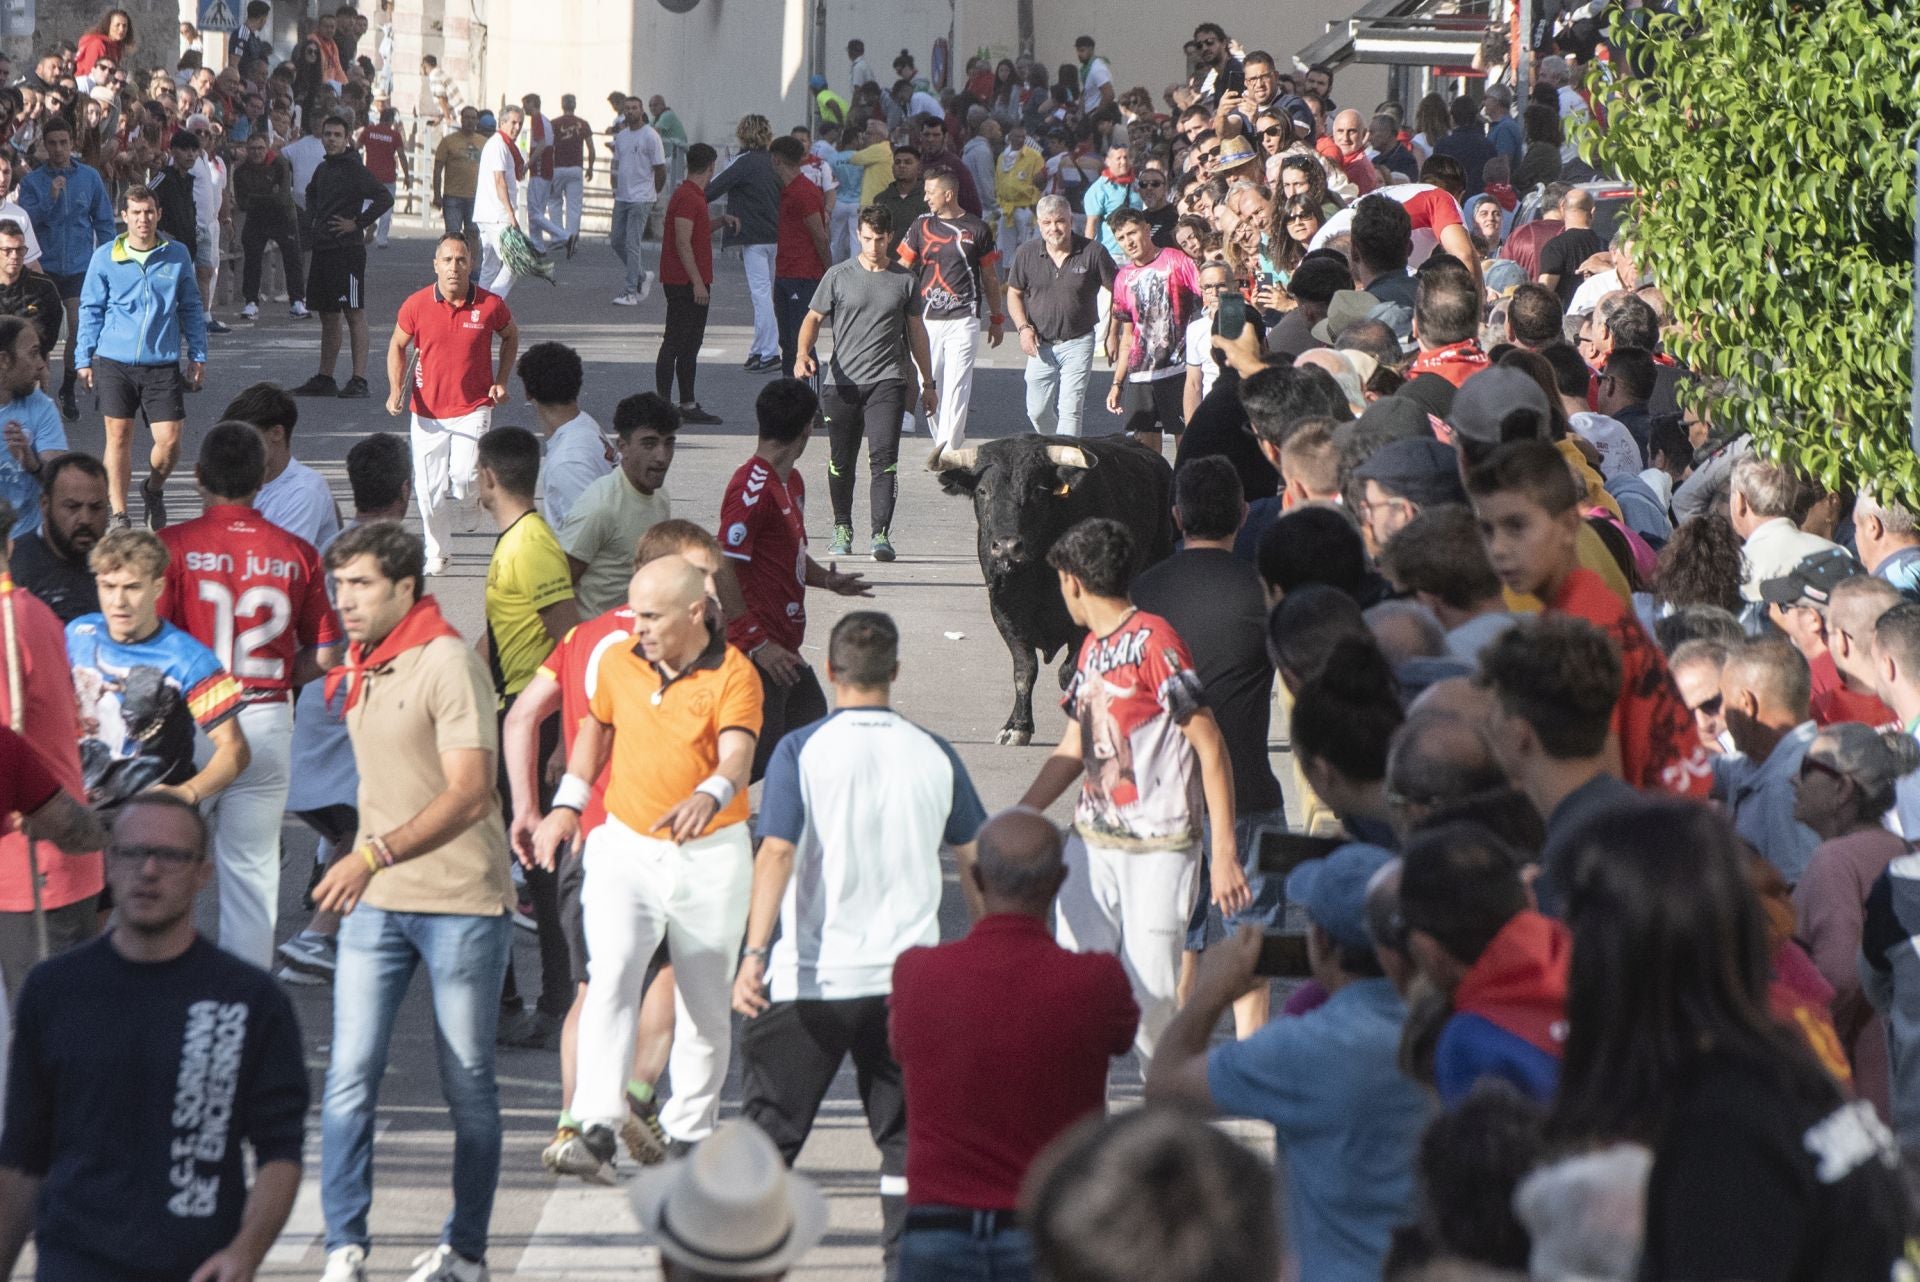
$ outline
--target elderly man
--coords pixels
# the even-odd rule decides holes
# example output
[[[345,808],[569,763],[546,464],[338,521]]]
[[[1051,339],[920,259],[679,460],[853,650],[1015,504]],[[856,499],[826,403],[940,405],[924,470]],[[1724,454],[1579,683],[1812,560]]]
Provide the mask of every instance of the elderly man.
[[[1366,119],[1356,110],[1346,109],[1339,112],[1332,121],[1328,137],[1316,143],[1319,153],[1333,161],[1355,185],[1359,194],[1363,195],[1374,190],[1380,185],[1373,161],[1368,156],[1369,129]]]
[[[1064,197],[1051,194],[1040,198],[1035,208],[1041,236],[1024,244],[1014,253],[1007,275],[1007,309],[1026,357],[1027,414],[1036,432],[1074,437],[1081,435],[1081,419],[1093,358],[1101,292],[1112,288],[1116,273],[1114,261],[1100,243],[1074,231],[1071,205]]]
[[[1831,541],[1800,530],[1792,520],[1798,481],[1788,468],[1751,455],[1736,463],[1732,472],[1729,515],[1735,531],[1743,541],[1744,576],[1741,593],[1750,602],[1762,601],[1761,584],[1790,574],[1807,556],[1836,547]]]

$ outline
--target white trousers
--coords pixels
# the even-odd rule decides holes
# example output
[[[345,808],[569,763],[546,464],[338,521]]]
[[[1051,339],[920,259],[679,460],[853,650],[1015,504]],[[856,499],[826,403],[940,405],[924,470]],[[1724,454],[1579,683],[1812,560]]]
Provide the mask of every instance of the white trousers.
[[[925,321],[931,356],[931,372],[939,395],[931,430],[935,441],[943,448],[959,448],[964,442],[974,368],[980,339],[980,329],[977,317]]]
[[[219,946],[231,954],[266,970],[272,967],[280,874],[280,834],[291,778],[293,706],[291,702],[246,704],[237,717],[250,751],[249,765],[207,807],[219,896]]]
[[[529,175],[526,196],[528,234],[537,247],[544,251],[555,243],[564,242],[568,234],[565,228],[551,218],[550,213],[555,200],[554,180]]]
[[[745,246],[743,252],[746,278],[753,314],[753,335],[750,356],[777,357],[781,354],[773,305],[773,286],[776,246],[772,244]]]
[[[830,249],[833,262],[837,263],[854,256],[858,251],[857,229],[860,204],[855,202],[836,202],[833,208],[830,225]]]
[[[1144,1076],[1158,1040],[1177,1011],[1177,986],[1189,915],[1199,888],[1199,847],[1163,852],[1137,852],[1090,846],[1074,831],[1065,843],[1064,862],[1069,873],[1057,897],[1056,939],[1061,946],[1079,952],[1111,952],[1120,958],[1142,1013],[1134,1048]]]
[[[579,1024],[576,1087],[570,1110],[583,1127],[604,1124],[617,1130],[626,1113],[624,1090],[634,1049],[638,1008],[649,961],[664,938],[672,958],[676,989],[676,1018],[669,1070],[674,1093],[661,1110],[661,1124],[672,1138],[698,1142],[713,1131],[732,1044],[731,989],[749,905],[752,855],[747,826],[742,822],[681,845],[646,837],[611,816],[587,838],[583,856],[583,922],[589,957],[589,981]]]
[[[551,202],[561,210],[561,221],[569,238],[579,234],[582,222],[584,181],[582,166],[556,167],[551,184]]]
[[[1003,208],[1000,215],[997,246],[1004,261],[1008,260],[1011,254],[1034,235],[1035,221],[1035,211],[1033,206],[1015,209]]]
[[[376,244],[383,247],[388,245],[394,205],[390,207],[379,219],[376,226]],[[390,195],[397,197],[399,184],[390,182],[383,184]]]
[[[511,291],[514,279],[512,272],[503,262],[499,247],[500,235],[511,223],[476,223],[482,247],[482,263],[478,279],[484,288],[505,299]]]
[[[448,419],[430,419],[417,414],[412,417],[410,435],[415,496],[423,527],[426,557],[429,563],[446,556],[451,530],[450,501],[464,501],[477,478],[477,442],[490,428],[491,406]]]

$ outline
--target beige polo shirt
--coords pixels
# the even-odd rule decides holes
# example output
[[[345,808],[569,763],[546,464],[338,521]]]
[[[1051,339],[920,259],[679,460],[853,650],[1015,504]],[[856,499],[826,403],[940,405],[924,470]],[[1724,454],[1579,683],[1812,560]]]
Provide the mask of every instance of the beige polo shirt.
[[[618,466],[589,484],[574,502],[556,533],[564,552],[587,566],[574,590],[582,620],[627,603],[636,545],[651,526],[672,516],[669,495],[664,487],[647,496],[639,492]]]
[[[361,836],[387,833],[408,821],[448,789],[439,754],[453,749],[482,749],[498,754],[495,697],[486,665],[472,649],[457,637],[440,637],[402,653],[392,663],[363,677],[364,689],[346,719],[360,777],[358,801]],[[497,792],[490,786],[486,817],[441,847],[379,872],[370,882],[362,902],[392,912],[494,916],[508,912],[514,901],[506,836]]]

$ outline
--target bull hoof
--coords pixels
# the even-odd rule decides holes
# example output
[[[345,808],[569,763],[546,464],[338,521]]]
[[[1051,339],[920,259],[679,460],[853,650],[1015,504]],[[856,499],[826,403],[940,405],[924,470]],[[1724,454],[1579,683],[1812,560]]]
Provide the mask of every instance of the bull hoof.
[[[997,743],[1001,745],[1024,746],[1030,744],[1033,731],[1011,727],[1001,729],[997,737]]]

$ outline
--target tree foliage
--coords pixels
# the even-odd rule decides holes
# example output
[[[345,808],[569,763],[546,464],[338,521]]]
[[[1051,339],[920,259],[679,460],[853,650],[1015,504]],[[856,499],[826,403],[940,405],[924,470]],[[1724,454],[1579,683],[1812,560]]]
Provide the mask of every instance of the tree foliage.
[[[1765,452],[1794,463],[1830,487],[1859,487],[1920,504],[1920,467],[1909,442],[1915,130],[1920,116],[1920,12],[1907,0],[1681,0],[1675,14],[1616,16],[1613,37],[1646,76],[1605,85],[1609,129],[1583,143],[1600,167],[1636,184],[1635,260],[1662,288],[1678,322],[1673,354],[1724,391],[1712,399],[1716,425],[1752,434]]]

